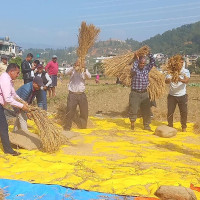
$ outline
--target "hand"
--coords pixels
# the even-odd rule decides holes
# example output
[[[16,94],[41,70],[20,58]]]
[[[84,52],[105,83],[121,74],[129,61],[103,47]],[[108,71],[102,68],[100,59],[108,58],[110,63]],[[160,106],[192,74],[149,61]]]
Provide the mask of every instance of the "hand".
[[[26,103],[24,104],[23,105],[22,110],[28,112],[29,111],[29,107],[27,103]]]
[[[47,86],[43,86],[43,90],[47,91],[45,90],[47,90]]]
[[[32,115],[29,113],[27,113],[27,117],[30,121],[32,119]]]

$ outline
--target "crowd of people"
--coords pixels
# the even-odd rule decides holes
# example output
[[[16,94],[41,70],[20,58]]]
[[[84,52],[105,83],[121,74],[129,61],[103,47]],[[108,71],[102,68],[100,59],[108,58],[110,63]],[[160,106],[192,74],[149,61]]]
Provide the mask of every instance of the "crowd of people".
[[[53,55],[51,61],[44,67],[39,60],[34,60],[32,64],[33,55],[30,52],[22,63],[21,67],[14,63],[8,64],[8,59],[5,55],[1,57],[0,70],[0,134],[4,152],[16,156],[20,154],[20,153],[13,150],[9,142],[8,125],[4,111],[4,107],[8,104],[12,106],[16,114],[16,120],[14,126],[14,132],[20,129],[24,131],[28,131],[27,118],[28,105],[32,103],[33,100],[36,96],[38,107],[47,111],[47,90],[49,93],[49,98],[56,96],[56,92],[58,69],[57,55]],[[148,63],[146,57],[137,57],[137,59],[134,63],[130,73],[132,78],[131,85],[131,90],[129,98],[129,117],[131,125],[130,127],[133,131],[135,127],[135,122],[138,116],[138,110],[140,109],[144,127],[145,130],[151,131],[150,125],[151,121],[151,103],[147,89],[149,82],[148,76],[152,67],[156,65],[155,60],[152,54],[148,54]],[[66,69],[65,74],[70,76],[68,88],[69,91],[67,99],[66,120],[65,130],[70,130],[72,126],[72,121],[76,112],[77,105],[80,109],[79,126],[81,128],[87,128],[88,112],[88,103],[85,91],[85,80],[91,78],[91,75],[85,65],[80,67],[79,60],[71,67]],[[168,97],[168,112],[167,114],[168,126],[173,127],[173,116],[177,103],[179,107],[181,118],[182,131],[186,131],[187,115],[187,102],[186,85],[189,81],[190,75],[189,71],[184,67],[184,58],[182,61],[183,66],[179,78],[178,83],[174,83],[170,75],[166,75],[166,84],[170,84],[170,89]],[[20,75],[20,69],[23,76],[24,85],[23,85],[15,92],[13,81]],[[94,80],[99,84],[99,76]]]

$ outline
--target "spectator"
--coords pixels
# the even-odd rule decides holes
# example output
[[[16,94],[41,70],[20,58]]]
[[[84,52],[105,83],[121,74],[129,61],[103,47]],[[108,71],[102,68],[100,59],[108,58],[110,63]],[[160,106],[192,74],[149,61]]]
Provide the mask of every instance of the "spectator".
[[[4,107],[6,104],[10,104],[11,106],[18,107],[18,108],[23,110],[24,111],[28,111],[28,107],[27,104],[24,104],[17,101],[18,100],[21,98],[17,95],[13,86],[13,80],[14,80],[19,76],[20,72],[20,68],[17,64],[13,63],[12,63],[10,64],[9,64],[6,70],[0,77],[0,128],[0,134],[1,140],[3,147],[4,153],[10,154],[14,156],[16,156],[20,155],[20,153],[13,150],[10,144],[8,133],[8,126],[4,112]]]
[[[40,95],[39,91],[42,86],[44,86],[42,78],[38,76],[37,76],[32,80],[34,81],[25,84],[19,88],[16,92],[19,97],[24,101],[28,103],[26,104],[31,104],[36,95]],[[24,131],[28,131],[27,122],[27,117],[26,112],[23,111],[18,109],[14,109],[16,113],[17,117],[17,118],[14,125],[14,131],[16,131],[20,129]],[[42,107],[42,101],[40,102],[38,102],[38,106],[41,107]],[[42,100],[42,97],[38,98],[38,99]]]
[[[32,81],[33,81],[34,75],[34,69],[36,68],[35,66],[31,66],[31,61],[33,57],[34,56],[30,53],[28,53],[25,60],[22,62],[21,67],[22,75],[23,73],[24,84],[28,83]]]
[[[48,73],[52,80],[52,84],[50,86],[49,91],[48,89],[49,93],[49,97],[54,97],[56,96],[55,89],[56,85],[57,87],[57,80],[58,68],[57,57],[58,56],[54,55],[52,56],[52,60],[46,65],[45,69]]]
[[[2,55],[1,57],[0,70],[0,75],[4,72],[6,72],[8,61],[8,57],[6,55]]]
[[[37,66],[37,70],[35,74],[35,77],[38,76],[42,78],[44,86],[40,88],[42,89],[40,91],[41,95],[38,96],[41,97],[42,97],[42,109],[47,110],[47,92],[46,92],[49,88],[50,84],[51,86],[52,81],[50,77],[46,71],[44,71],[44,69],[43,65],[40,64]]]

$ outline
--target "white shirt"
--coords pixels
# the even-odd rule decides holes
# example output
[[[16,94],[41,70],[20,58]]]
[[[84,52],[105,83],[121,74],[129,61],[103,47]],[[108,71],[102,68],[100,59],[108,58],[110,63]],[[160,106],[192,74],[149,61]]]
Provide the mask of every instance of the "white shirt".
[[[77,71],[72,67],[68,68],[67,68],[65,72],[66,75],[70,75],[71,77],[70,76],[70,81],[68,85],[68,90],[72,92],[84,92],[85,90],[85,79],[90,79],[91,77],[91,75],[87,69],[86,70],[85,72],[79,72]]]
[[[169,94],[173,96],[184,96],[186,93],[186,84],[181,82],[176,83],[172,82],[171,81],[170,86]],[[182,69],[181,69],[179,77],[182,79],[184,79],[184,75],[185,76],[189,78],[190,78],[190,73],[188,69],[185,69],[184,65]],[[172,77],[171,75],[167,75],[166,77],[167,79],[171,79]]]

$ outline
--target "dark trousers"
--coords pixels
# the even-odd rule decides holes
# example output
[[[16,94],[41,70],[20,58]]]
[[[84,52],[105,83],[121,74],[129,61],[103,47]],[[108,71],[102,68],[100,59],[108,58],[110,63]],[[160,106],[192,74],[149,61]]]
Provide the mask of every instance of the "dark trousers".
[[[167,113],[168,126],[173,127],[173,116],[177,103],[179,108],[181,118],[181,122],[182,128],[186,128],[187,127],[186,122],[187,124],[187,113],[188,111],[187,106],[188,98],[187,93],[186,95],[177,97],[177,96],[168,95],[168,100],[167,98],[168,102],[167,104],[168,106],[168,115]]]
[[[76,111],[77,105],[79,105],[80,111],[80,116],[79,120],[78,125],[80,128],[85,128],[87,127],[88,113],[88,103],[87,98],[85,94],[86,93],[80,93],[80,94],[69,92],[67,100],[66,122],[65,129],[70,130],[72,125],[72,122],[74,118]]]
[[[135,122],[137,118],[137,114],[139,109],[141,109],[141,113],[143,118],[143,123],[145,128],[149,127],[149,125],[151,122],[151,118],[150,101],[149,97],[148,92],[140,93],[134,92],[136,91],[131,91],[130,95],[129,96],[129,117],[131,122]]]
[[[28,83],[32,81],[33,81],[33,77],[32,79],[24,79],[24,84]]]
[[[7,153],[12,153],[13,151],[13,150],[10,144],[8,132],[8,126],[6,118],[4,113],[4,109],[2,105],[0,103],[0,134],[1,140],[3,147],[4,152]]]

